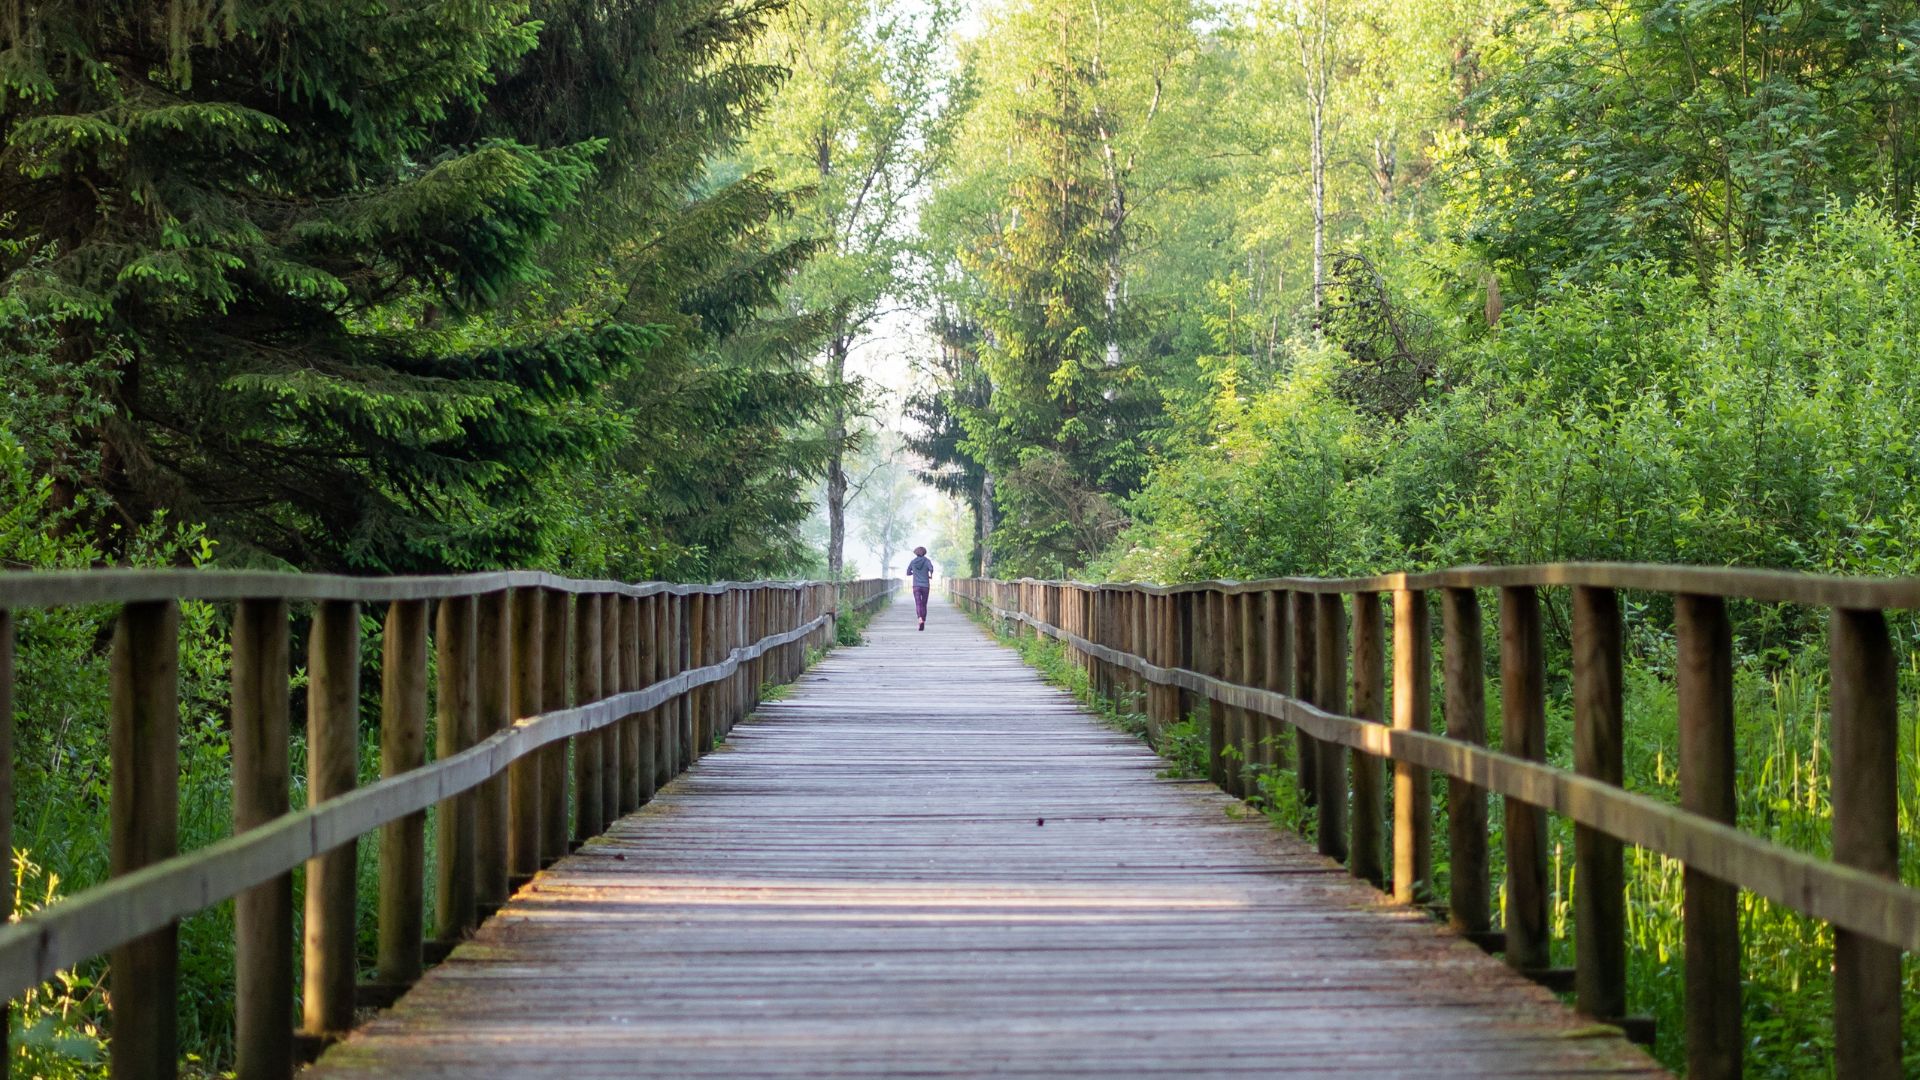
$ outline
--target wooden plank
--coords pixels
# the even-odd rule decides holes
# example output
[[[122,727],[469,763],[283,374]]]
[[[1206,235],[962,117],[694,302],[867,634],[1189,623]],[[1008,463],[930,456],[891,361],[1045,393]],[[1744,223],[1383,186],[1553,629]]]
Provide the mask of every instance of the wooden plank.
[[[830,1076],[1407,1076],[1410,1053],[1420,1076],[1661,1076],[1646,1056],[1415,913],[1379,905],[1375,893],[1252,815],[1229,816],[1230,797],[1158,776],[1163,764],[1135,741],[1100,725],[936,600],[926,633],[912,630],[904,604],[879,616],[866,647],[836,651],[732,737],[733,751],[708,757],[651,804],[548,872],[389,1011],[325,1055],[311,1073],[315,1080],[373,1077]]]
[[[111,656],[109,873],[119,878],[174,855],[178,849],[178,755],[179,733],[178,656],[179,607],[174,602],[164,601],[126,604],[115,624]],[[116,1080],[160,1080],[177,1076],[178,1049],[176,1007],[178,976],[177,926],[169,925],[119,945],[110,953],[110,989],[114,1002],[109,1065]]]
[[[1132,584],[1128,586],[1153,595],[1186,595],[1198,590],[1258,592],[1276,589],[1317,594],[1523,587],[1591,587],[1673,594],[1690,594],[1777,603],[1861,609],[1920,609],[1920,577],[1875,578],[1809,574],[1788,571],[1633,563],[1571,562],[1501,566],[1467,566],[1417,573],[1402,572],[1343,578],[1275,578],[1246,581],[1198,581],[1164,585]]]
[[[514,719],[513,676],[515,663],[514,634],[515,593],[504,590],[480,596],[477,600],[476,656],[474,660],[477,702],[476,740],[487,740],[511,727]],[[497,909],[509,896],[510,846],[509,778],[504,774],[489,779],[475,791],[475,818],[476,906],[488,912]]]
[[[571,593],[611,593],[628,596],[716,594],[730,590],[779,590],[803,583],[772,581],[683,584],[660,582],[629,583],[594,579],[575,579],[537,571],[511,571],[439,576],[396,575],[380,577],[281,572],[190,569],[139,570],[102,568],[77,571],[0,572],[0,609],[54,607],[98,603],[138,603],[193,600],[226,601],[275,597],[292,601],[345,601],[369,603],[443,599],[524,588]]]
[[[236,607],[231,643],[231,744],[234,791],[233,820],[236,835],[286,815],[290,807],[290,655],[289,604],[282,599],[242,600]],[[292,1074],[295,990],[293,960],[294,927],[292,874],[286,873],[235,897],[235,1072],[239,1080],[284,1080]]]

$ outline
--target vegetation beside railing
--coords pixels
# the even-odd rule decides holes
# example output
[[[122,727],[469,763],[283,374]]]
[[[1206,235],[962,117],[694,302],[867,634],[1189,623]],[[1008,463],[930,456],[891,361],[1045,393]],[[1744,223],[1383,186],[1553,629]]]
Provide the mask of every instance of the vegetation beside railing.
[[[25,919],[0,931],[0,971],[17,1003],[20,1035],[1,1060],[13,1076],[95,1076],[172,1076],[183,1062],[194,1073],[278,1078],[352,1022],[355,1008],[388,1001],[509,894],[512,885],[648,798],[752,709],[759,687],[793,678],[808,653],[832,644],[837,612],[862,611],[888,596],[889,582],[631,586],[524,574],[372,579],[249,573],[104,571],[0,576],[0,722],[0,777],[14,778],[13,751],[21,751],[15,894]],[[304,1036],[295,1038],[293,978],[304,967]],[[50,728],[75,740],[50,767],[42,742]],[[305,907],[306,962],[296,964],[295,904]],[[304,731],[291,721],[304,698]],[[293,645],[309,659],[294,669]]]
[[[954,586],[1026,627],[1057,638],[1097,692],[1124,698],[1145,689],[1156,735],[1199,717],[1210,727],[1209,772],[1226,788],[1251,799],[1408,903],[1438,899],[1454,923],[1596,1015],[1648,1034],[1623,1006],[1653,1014],[1661,1057],[1697,1076],[1902,1076],[1901,1015],[1916,1013],[1914,968],[1895,945],[1913,946],[1915,892],[1834,867],[1829,854],[1861,866],[1863,839],[1872,838],[1880,877],[1913,880],[1917,861],[1913,712],[1898,705],[1920,681],[1878,606],[1907,611],[1920,604],[1920,583],[1650,567],[1564,566],[1335,581],[1302,579],[1160,587],[974,582]],[[1832,606],[1831,663],[1805,647],[1739,658],[1724,597]],[[1346,759],[1348,747],[1397,758],[1398,794],[1355,753],[1333,799],[1315,773],[1330,751]],[[1422,601],[1430,590],[1447,600],[1445,664],[1455,686],[1434,683]],[[1718,756],[1729,831],[1699,827],[1699,768]],[[1476,585],[1500,588],[1499,631],[1477,620]],[[1632,794],[1623,799],[1563,777],[1598,767]],[[1702,868],[1683,873],[1680,857],[1774,898],[1721,886],[1718,907],[1701,903],[1719,883]],[[1677,597],[1678,619],[1641,609],[1639,590]],[[1711,930],[1720,942],[1689,978],[1686,951]],[[1605,632],[1611,580],[1634,601]],[[1415,717],[1445,721],[1453,739],[1413,734]],[[1359,718],[1394,718],[1394,729],[1344,718],[1348,691]],[[1338,657],[1337,694],[1314,701]],[[1548,625],[1567,649],[1549,665]],[[1809,911],[1843,920],[1839,953],[1831,925]],[[1609,833],[1640,842],[1610,850]],[[1451,782],[1443,773],[1472,777],[1484,787]],[[1416,763],[1438,767],[1422,785]],[[1399,606],[1392,636],[1384,609]],[[1530,772],[1528,757],[1558,768]]]

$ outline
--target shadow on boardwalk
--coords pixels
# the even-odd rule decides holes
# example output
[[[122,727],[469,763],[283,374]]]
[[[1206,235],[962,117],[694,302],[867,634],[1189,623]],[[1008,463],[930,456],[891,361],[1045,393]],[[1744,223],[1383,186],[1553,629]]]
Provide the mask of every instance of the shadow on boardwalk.
[[[938,599],[926,632],[915,632],[909,602],[897,602],[869,628],[870,645],[837,651],[646,808],[537,879],[399,1003],[324,1057],[308,1077],[972,1076],[1319,1075],[1462,1077],[1662,1074],[1645,1055],[1424,917],[1381,904],[1377,894],[1261,820],[1229,816],[1232,801],[1205,785],[1158,779],[1161,762],[1136,741],[1101,726]]]

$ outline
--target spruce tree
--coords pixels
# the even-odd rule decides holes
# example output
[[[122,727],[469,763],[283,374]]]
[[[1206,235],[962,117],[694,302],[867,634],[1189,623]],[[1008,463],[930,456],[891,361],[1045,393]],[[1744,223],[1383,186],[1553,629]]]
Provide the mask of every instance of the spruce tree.
[[[1109,275],[1127,240],[1109,216],[1111,194],[1101,162],[1100,120],[1092,103],[1098,77],[1066,9],[1053,12],[1053,42],[1032,68],[1027,105],[1015,112],[1015,151],[1024,166],[1009,186],[1002,225],[963,255],[963,263],[980,283],[970,309],[984,331],[978,357],[992,388],[989,408],[962,412],[969,444],[993,473],[1001,512],[994,543],[1019,573],[1057,574],[1078,565],[1115,536],[1122,521],[1113,498],[1138,484],[1141,457],[1135,439],[1145,412],[1139,371],[1118,356],[1121,314]]]
[[[299,565],[379,570],[511,562],[528,550],[528,522],[471,508],[517,506],[542,472],[590,454],[611,435],[575,407],[648,344],[646,330],[610,325],[494,347],[475,347],[454,329],[461,318],[529,280],[534,252],[592,177],[601,142],[444,141],[434,131],[451,112],[477,104],[494,74],[536,45],[525,4],[430,0],[402,5],[83,1],[18,7],[0,33],[0,203],[9,209],[8,236],[31,254],[0,262],[6,294],[56,335],[55,362],[81,369],[108,355],[110,415],[86,434],[99,450],[96,486],[111,495],[114,516],[141,520],[164,508],[210,523],[232,553],[248,550]]]

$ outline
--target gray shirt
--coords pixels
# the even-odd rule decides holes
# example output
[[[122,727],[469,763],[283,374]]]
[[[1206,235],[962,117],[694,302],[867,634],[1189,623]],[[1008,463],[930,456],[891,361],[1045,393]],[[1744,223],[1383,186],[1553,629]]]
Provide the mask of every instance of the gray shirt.
[[[929,588],[931,578],[934,572],[934,565],[931,560],[924,556],[917,556],[907,565],[907,574],[912,580],[914,588]]]

